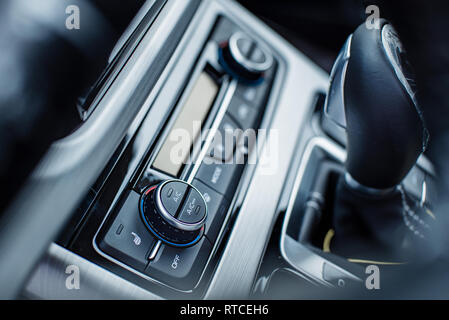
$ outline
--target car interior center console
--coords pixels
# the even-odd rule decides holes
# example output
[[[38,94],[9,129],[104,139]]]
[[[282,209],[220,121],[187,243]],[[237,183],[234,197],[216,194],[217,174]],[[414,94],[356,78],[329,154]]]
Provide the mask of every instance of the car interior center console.
[[[257,164],[257,154],[263,145],[263,137],[259,137],[259,129],[268,128],[272,120],[284,73],[282,58],[271,44],[227,12],[226,6],[235,6],[237,11],[244,10],[232,2],[191,1],[183,7],[177,5],[177,1],[159,1],[160,12],[156,22],[164,12],[179,11],[179,21],[173,32],[183,39],[173,43],[173,52],[160,79],[148,97],[154,100],[150,103],[145,103],[98,178],[90,188],[53,247],[59,246],[127,280],[163,297],[190,295],[197,297],[204,296],[225,247],[247,188]],[[94,120],[96,113],[104,112],[101,100],[85,123]],[[171,152],[176,146],[181,157],[175,161]],[[179,132],[186,133],[188,139],[179,139]],[[154,26],[150,25],[146,28],[148,35]],[[141,23],[156,23],[145,18]],[[231,143],[225,143],[225,139],[230,139]]]
[[[331,193],[332,181],[341,173],[346,156],[344,130],[338,122],[340,115],[324,108],[329,76],[263,23],[234,1],[159,0],[147,6],[134,31],[136,42],[127,41],[118,54],[127,54],[126,63],[113,73],[107,86],[99,88],[95,107],[78,131],[56,143],[43,163],[39,176],[43,180],[57,177],[61,182],[73,179],[72,190],[54,190],[52,195],[60,201],[54,208],[71,217],[25,286],[23,296],[43,298],[226,298],[269,297],[276,286],[297,283],[298,290],[308,285],[339,286],[344,282],[360,281],[357,266],[327,255],[320,246],[330,226],[320,199]],[[431,193],[432,166],[422,156],[404,183],[410,191],[425,202]],[[63,289],[66,265],[77,265],[84,276],[81,288],[75,292]],[[78,171],[56,165],[65,155]],[[89,174],[88,187],[75,177]],[[43,205],[35,210],[49,210]]]

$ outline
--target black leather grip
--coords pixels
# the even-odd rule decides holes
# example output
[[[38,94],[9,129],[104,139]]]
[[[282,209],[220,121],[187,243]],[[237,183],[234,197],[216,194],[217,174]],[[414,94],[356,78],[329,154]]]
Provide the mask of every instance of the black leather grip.
[[[406,88],[399,79],[382,43],[382,29],[389,23],[382,19],[379,29],[368,29],[363,23],[353,34],[344,88],[345,114],[346,113],[348,145],[347,170],[355,180],[368,187],[382,189],[393,187],[402,181],[425,148],[426,140],[426,129],[420,112]]]

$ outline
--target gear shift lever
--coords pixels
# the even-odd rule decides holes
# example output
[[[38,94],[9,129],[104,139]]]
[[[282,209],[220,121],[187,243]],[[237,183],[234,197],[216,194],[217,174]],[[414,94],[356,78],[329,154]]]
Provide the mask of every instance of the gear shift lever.
[[[331,76],[331,82],[326,109],[344,108],[344,116],[341,121],[346,126],[347,142],[346,180],[351,187],[371,192],[390,190],[400,183],[416,162],[419,155],[425,150],[428,134],[415,98],[414,81],[401,43],[393,27],[385,20],[380,20],[380,29],[368,29],[363,23],[348,40],[334,67]]]
[[[426,148],[428,136],[421,113],[415,98],[414,81],[401,43],[393,27],[385,20],[380,20],[380,29],[368,29],[365,24],[361,25],[348,40],[333,69],[331,76],[331,83],[326,103],[326,110],[344,109],[344,117],[340,116],[339,123],[346,127],[347,147],[346,171],[344,179],[340,179],[335,196],[333,219],[333,226],[335,230],[334,248],[336,252],[347,257],[351,255],[368,258],[396,258],[406,252],[411,245],[410,237],[423,235],[406,224],[408,206],[403,190],[397,187],[415,164],[419,156]]]
[[[425,149],[427,141],[427,134],[420,111],[415,98],[413,77],[410,72],[403,48],[393,27],[384,20],[379,30],[374,29],[368,30],[364,24],[357,29],[352,38],[351,45],[351,56],[348,63],[344,88],[345,96],[345,112],[347,125],[348,153],[346,166],[351,182],[357,182],[361,185],[376,189],[387,189],[395,186],[401,182],[416,162],[417,158]]]

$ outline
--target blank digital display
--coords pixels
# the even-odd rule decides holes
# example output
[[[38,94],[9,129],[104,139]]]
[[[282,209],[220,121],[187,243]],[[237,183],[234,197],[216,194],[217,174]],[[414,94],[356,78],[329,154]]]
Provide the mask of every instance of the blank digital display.
[[[202,127],[193,123],[199,123],[203,124],[218,93],[219,87],[212,77],[207,72],[202,72],[190,93],[182,109],[177,117],[175,122],[157,155],[152,167],[173,176],[177,176],[183,165],[187,161],[192,145],[198,138]],[[179,137],[179,132],[185,132],[189,135],[188,139]]]

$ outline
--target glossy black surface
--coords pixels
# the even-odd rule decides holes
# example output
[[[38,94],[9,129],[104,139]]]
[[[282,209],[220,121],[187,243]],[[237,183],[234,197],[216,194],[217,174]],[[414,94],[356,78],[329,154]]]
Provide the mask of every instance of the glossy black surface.
[[[150,262],[145,271],[147,275],[154,277],[176,288],[184,290],[192,289],[198,281],[204,268],[209,255],[211,253],[212,247],[211,243],[204,237],[198,244],[186,249],[178,248],[167,246],[163,247],[154,260]]]
[[[145,226],[141,221],[137,204],[140,196],[132,190],[126,200],[112,224],[107,228],[105,234],[100,237],[99,246],[103,251],[114,257],[118,260],[138,270],[143,271],[147,265],[149,253],[157,241],[147,230]]]

